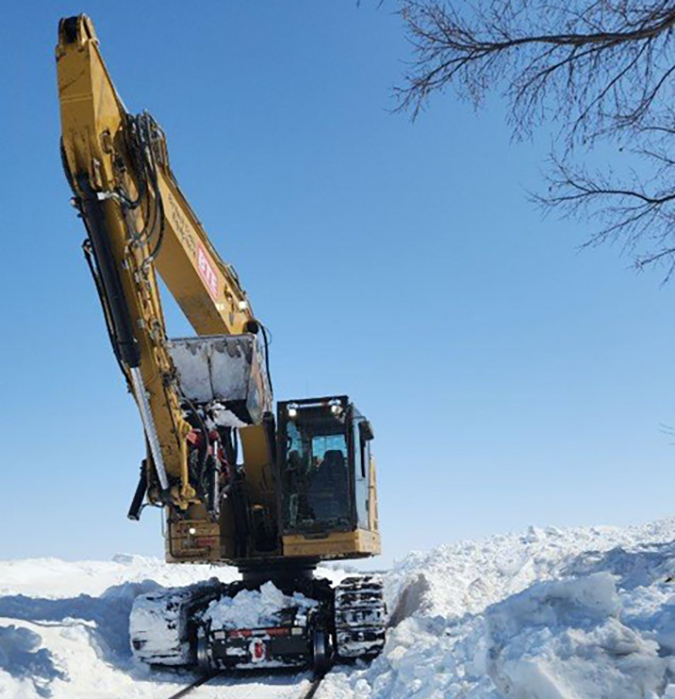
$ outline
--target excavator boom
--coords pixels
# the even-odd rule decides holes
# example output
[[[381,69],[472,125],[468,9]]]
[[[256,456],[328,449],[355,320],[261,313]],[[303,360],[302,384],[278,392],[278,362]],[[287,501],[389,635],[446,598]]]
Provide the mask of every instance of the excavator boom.
[[[233,268],[222,261],[182,193],[170,168],[164,133],[149,114],[128,115],[114,87],[101,56],[92,23],[85,15],[61,20],[56,51],[61,109],[63,162],[77,205],[89,233],[85,249],[94,271],[115,353],[139,406],[152,463],[148,478],[158,486],[151,493],[152,500],[169,501],[184,511],[202,500],[191,482],[185,440],[193,428],[184,418],[183,395],[167,338],[156,274],[160,275],[198,335],[250,335],[238,344],[246,346],[259,410],[247,420],[260,425],[264,413],[272,409],[272,391],[254,337],[262,329]],[[250,386],[247,381],[240,392],[245,394]]]

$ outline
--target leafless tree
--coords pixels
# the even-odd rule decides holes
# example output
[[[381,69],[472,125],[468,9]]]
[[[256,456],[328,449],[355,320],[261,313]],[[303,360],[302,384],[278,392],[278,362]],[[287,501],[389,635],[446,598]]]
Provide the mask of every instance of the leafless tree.
[[[548,192],[534,195],[544,209],[592,219],[597,227],[587,245],[618,240],[630,251],[638,268],[658,262],[665,264],[667,280],[675,270],[675,90],[675,0],[477,0],[477,5],[457,0],[400,0],[400,9],[414,56],[401,88],[396,89],[400,108],[417,117],[434,94],[452,87],[459,96],[480,107],[487,93],[497,89],[508,98],[510,123],[516,137],[528,136],[545,121],[554,124],[559,144],[550,164]],[[584,165],[584,154],[602,139],[614,141],[622,163],[628,163],[627,172],[590,172]]]

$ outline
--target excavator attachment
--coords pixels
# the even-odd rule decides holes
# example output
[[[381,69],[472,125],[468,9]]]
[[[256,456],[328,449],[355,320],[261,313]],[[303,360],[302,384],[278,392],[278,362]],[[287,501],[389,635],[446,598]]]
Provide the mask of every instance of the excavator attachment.
[[[271,394],[265,356],[257,336],[249,333],[238,335],[219,335],[172,339],[167,342],[167,347],[177,373],[178,383],[184,398],[197,405],[206,407],[213,414],[216,424],[225,427],[240,427],[261,423],[264,415],[272,410]]]

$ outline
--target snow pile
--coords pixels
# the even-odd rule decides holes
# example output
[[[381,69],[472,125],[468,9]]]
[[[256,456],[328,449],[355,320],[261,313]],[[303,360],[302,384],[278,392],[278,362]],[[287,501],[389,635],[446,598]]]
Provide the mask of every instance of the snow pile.
[[[198,595],[219,583],[215,578],[210,581],[196,583],[178,588],[165,588],[157,587],[148,593],[136,597],[133,603],[133,613],[127,618],[128,634],[134,648],[134,657],[149,664],[159,663],[163,665],[178,666],[189,664],[191,655],[190,648],[189,631],[186,625],[187,617],[183,612],[185,602],[194,595]]]
[[[504,696],[579,697],[611,697],[615,699],[633,699],[637,696],[651,696],[663,687],[664,677],[668,667],[667,660],[659,657],[659,644],[621,621],[622,602],[613,577],[606,573],[596,573],[585,578],[536,584],[524,592],[489,609],[487,615],[490,650],[488,671],[496,687]]]
[[[465,542],[442,547],[426,554],[412,553],[386,577],[386,595],[392,613],[385,651],[371,666],[351,670],[341,668],[331,674],[317,694],[318,699],[440,697],[475,699],[636,699],[675,698],[675,543],[675,520],[666,520],[643,528],[530,529],[525,534],[494,537],[481,542]]]
[[[172,671],[159,672],[133,660],[129,637],[129,618],[132,605],[137,596],[168,588],[197,584],[216,576],[223,582],[231,582],[239,577],[236,569],[226,566],[196,565],[169,565],[157,559],[120,553],[110,561],[91,561],[69,562],[52,558],[0,561],[0,698],[5,699],[116,699],[127,696],[142,699],[164,699],[182,689],[194,679],[194,674]],[[217,699],[240,695],[242,682],[255,697],[297,697],[309,685],[306,673],[301,676],[256,679],[222,678],[212,689],[200,688],[200,698]],[[320,569],[320,574],[338,582],[345,574],[335,569]]]
[[[297,610],[294,620],[295,625],[306,625],[309,610],[318,606],[316,601],[308,598],[301,593],[295,593],[292,597],[286,595],[271,582],[267,582],[257,590],[242,590],[231,598],[225,597],[210,603],[204,615],[204,619],[211,622],[212,628],[249,629],[272,626],[278,623],[278,615],[285,609],[292,608]]]
[[[425,553],[412,553],[383,576],[391,618],[384,653],[370,665],[335,666],[321,685],[315,699],[607,699],[675,699],[675,518],[647,526],[627,528],[530,529],[523,533],[497,536],[478,542],[460,542]],[[191,676],[151,670],[133,661],[129,645],[129,610],[136,595],[199,582],[215,576],[226,582],[236,578],[235,570],[205,566],[169,566],[153,559],[122,555],[110,562],[67,563],[53,560],[0,562],[0,697],[11,699],[60,698],[77,699],[114,699],[121,696],[161,699],[185,687]],[[267,626],[283,607],[313,608],[312,601],[297,595],[289,597],[270,584],[259,592],[243,591],[233,598],[213,603],[208,611],[213,622],[229,628]],[[223,678],[219,686],[200,688],[200,696],[210,699],[240,696],[242,689],[257,697],[299,696],[308,674],[283,681],[277,676]],[[345,571],[325,568],[319,573],[338,582]]]
[[[31,683],[38,696],[49,696],[49,683],[56,678],[67,679],[67,675],[55,665],[53,657],[50,651],[40,647],[42,639],[38,634],[28,629],[11,625],[7,627],[0,627],[0,666],[8,675],[12,675],[19,680],[18,686],[30,687]]]

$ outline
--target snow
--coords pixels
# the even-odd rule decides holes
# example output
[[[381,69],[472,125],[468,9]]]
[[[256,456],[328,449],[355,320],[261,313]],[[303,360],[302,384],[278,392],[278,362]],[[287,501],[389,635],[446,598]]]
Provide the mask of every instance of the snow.
[[[259,362],[257,342],[252,335],[220,335],[173,339],[168,341],[168,348],[178,373],[182,392],[191,400],[197,403],[207,403],[220,400],[246,400],[250,389],[252,366]]]
[[[271,582],[267,582],[258,590],[242,590],[231,598],[224,598],[211,602],[204,615],[204,619],[210,621],[213,628],[242,629],[249,629],[272,626],[277,622],[276,617],[281,610],[291,607],[298,609],[294,623],[299,626],[306,625],[308,610],[318,606],[317,602],[308,598],[301,593],[295,593],[292,597],[286,595]]]
[[[552,527],[451,544],[423,553],[411,553],[383,576],[391,616],[384,653],[369,665],[338,666],[328,674],[316,695],[317,699],[400,699],[404,697],[475,699],[675,699],[675,518],[645,526],[624,528],[592,527],[561,530]],[[191,674],[153,671],[133,660],[129,647],[129,611],[135,596],[165,587],[187,585],[216,576],[227,582],[237,577],[232,569],[190,565],[170,566],[150,558],[122,554],[107,562],[67,562],[54,559],[0,561],[0,695],[3,699],[132,697],[162,699],[191,682]],[[232,600],[212,604],[208,614],[226,627],[264,625],[288,602],[309,610],[312,600],[286,597],[270,583],[260,591],[243,591]],[[308,674],[284,676],[229,677],[200,688],[199,697],[225,699],[239,695],[297,697],[308,684]],[[344,573],[332,566],[321,571],[337,581]]]
[[[208,428],[212,429],[216,426],[238,428],[246,427],[246,423],[241,420],[231,411],[226,408],[223,404],[216,402],[209,403],[209,410],[210,418],[207,414],[206,423]]]
[[[136,596],[167,587],[191,585],[217,576],[223,583],[238,579],[236,569],[225,566],[199,565],[168,565],[157,559],[120,553],[110,561],[91,561],[69,562],[52,558],[0,561],[0,699],[33,699],[45,697],[56,699],[118,699],[126,696],[141,699],[165,699],[192,682],[195,675],[182,671],[157,672],[133,659],[129,639],[129,613]],[[309,674],[303,673],[283,677],[249,678],[223,678],[200,689],[199,699],[222,699],[238,696],[242,684],[250,697],[296,697],[309,686]],[[345,575],[333,568],[320,568],[320,574],[337,582]]]
[[[557,581],[540,583],[489,610],[487,618],[491,649],[488,671],[495,685],[504,696],[537,696],[566,699],[578,696],[602,696],[611,689],[610,696],[616,699],[632,699],[639,686],[642,697],[659,690],[666,668],[665,661],[658,656],[658,643],[643,636],[619,621],[622,605],[613,576],[607,573],[596,573],[580,580]]]
[[[76,594],[100,595],[110,587],[132,582],[140,582],[150,579],[159,585],[168,586],[186,585],[201,580],[205,580],[217,575],[224,583],[237,579],[236,569],[221,566],[184,564],[172,566],[162,564],[155,558],[122,553],[114,555],[111,561],[86,561],[72,562],[51,558],[0,561],[0,595],[16,594],[33,595],[54,599]]]
[[[460,542],[425,553],[411,553],[385,576],[385,594],[392,614],[384,653],[369,666],[353,669],[337,668],[325,679],[316,699],[440,697],[471,699],[632,699],[675,698],[675,542],[675,518],[645,526],[626,528],[595,527],[564,530],[531,528],[524,533],[495,536],[480,542]]]
[[[204,583],[200,582],[178,588],[164,588],[156,587],[148,593],[136,597],[133,604],[133,612],[128,620],[129,638],[135,643],[140,645],[134,652],[135,657],[150,664],[157,662],[163,665],[180,666],[190,663],[190,646],[182,612],[182,602],[200,591],[200,586],[205,586],[210,590],[212,581],[217,584],[217,578],[211,581]]]

